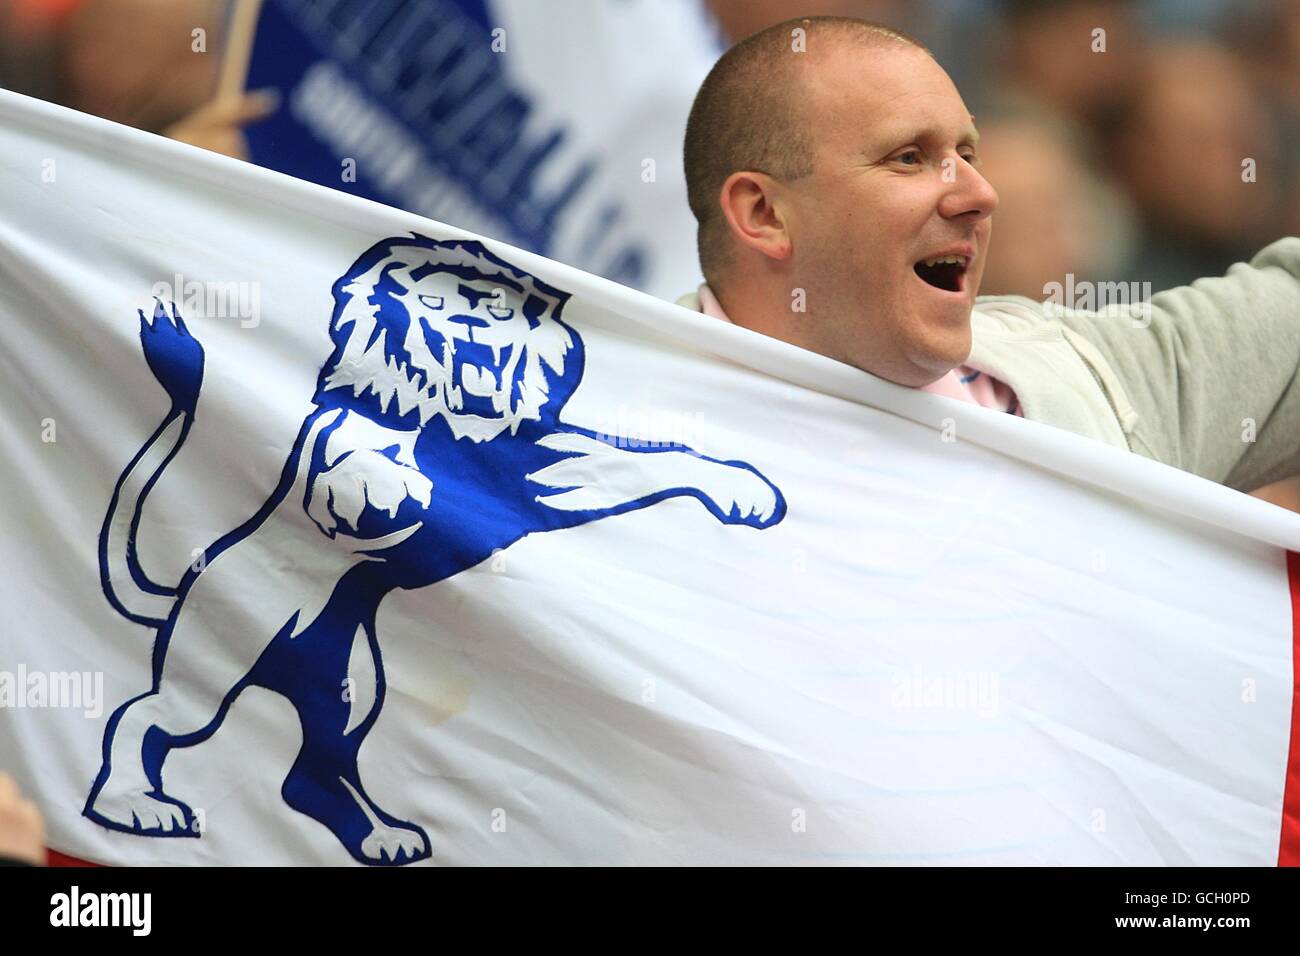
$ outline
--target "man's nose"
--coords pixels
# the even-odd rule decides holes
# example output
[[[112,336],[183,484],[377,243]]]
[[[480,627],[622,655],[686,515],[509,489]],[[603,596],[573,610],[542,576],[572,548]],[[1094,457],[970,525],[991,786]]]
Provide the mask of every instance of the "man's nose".
[[[998,204],[999,198],[993,186],[969,163],[962,159],[957,159],[956,178],[942,199],[940,205],[940,212],[946,218],[964,217],[974,223],[991,216]]]

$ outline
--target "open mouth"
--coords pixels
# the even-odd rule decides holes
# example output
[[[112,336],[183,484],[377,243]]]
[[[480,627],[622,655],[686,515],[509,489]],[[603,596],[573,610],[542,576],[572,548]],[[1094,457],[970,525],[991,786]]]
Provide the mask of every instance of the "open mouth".
[[[468,338],[445,338],[442,333],[431,328],[427,320],[422,320],[427,345],[438,366],[433,376],[446,390],[446,401],[450,410],[459,414],[499,419],[511,411],[513,401],[518,400],[518,379],[523,371],[517,363],[510,363],[515,350],[514,344],[499,344],[475,341]]]
[[[964,279],[969,261],[964,255],[947,255],[919,261],[913,267],[917,275],[929,285],[947,292],[964,292]]]
[[[501,390],[504,365],[501,348],[495,350],[483,344],[458,340],[452,356],[452,387],[462,388],[470,394],[482,397],[489,397]],[[504,358],[508,359],[511,347],[507,346],[504,351]]]

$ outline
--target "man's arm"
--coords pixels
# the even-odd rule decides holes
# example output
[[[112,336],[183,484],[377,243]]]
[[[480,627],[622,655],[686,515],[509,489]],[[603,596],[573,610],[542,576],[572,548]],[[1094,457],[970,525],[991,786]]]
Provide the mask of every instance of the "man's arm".
[[[1152,296],[1148,324],[1140,312],[1135,319],[1131,310],[1096,313],[1065,310],[1061,322],[1095,344],[1120,377],[1140,420],[1134,434],[1139,450],[1191,472],[1246,492],[1300,473],[1300,238],[1293,236],[1268,245],[1251,262],[1234,264],[1223,277],[1205,278]]]
[[[1300,513],[1300,477],[1294,477],[1272,483],[1250,492],[1254,496],[1283,508]]]
[[[45,864],[46,854],[44,846],[45,835],[43,818],[34,803],[23,798],[14,780],[6,773],[0,772],[0,865],[28,864],[39,866]]]

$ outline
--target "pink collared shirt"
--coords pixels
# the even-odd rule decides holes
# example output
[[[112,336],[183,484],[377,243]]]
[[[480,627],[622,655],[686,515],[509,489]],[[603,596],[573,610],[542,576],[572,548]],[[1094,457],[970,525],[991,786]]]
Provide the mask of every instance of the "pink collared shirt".
[[[941,378],[920,388],[924,391],[949,397],[1023,417],[1023,412],[1013,390],[1008,385],[966,365],[959,365]],[[699,299],[702,313],[727,322],[731,321],[718,300],[706,283],[699,287]]]

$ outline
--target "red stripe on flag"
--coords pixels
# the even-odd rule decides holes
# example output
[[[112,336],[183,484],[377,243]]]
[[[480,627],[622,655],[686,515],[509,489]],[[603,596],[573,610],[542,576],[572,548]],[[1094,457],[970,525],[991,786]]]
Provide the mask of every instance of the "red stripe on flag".
[[[1300,553],[1287,551],[1287,570],[1292,601],[1293,689],[1291,727],[1278,861],[1278,866],[1300,866],[1300,648],[1297,644],[1297,638],[1300,634]]]
[[[51,849],[47,849],[47,865],[51,867],[99,867],[101,865],[70,856]]]

